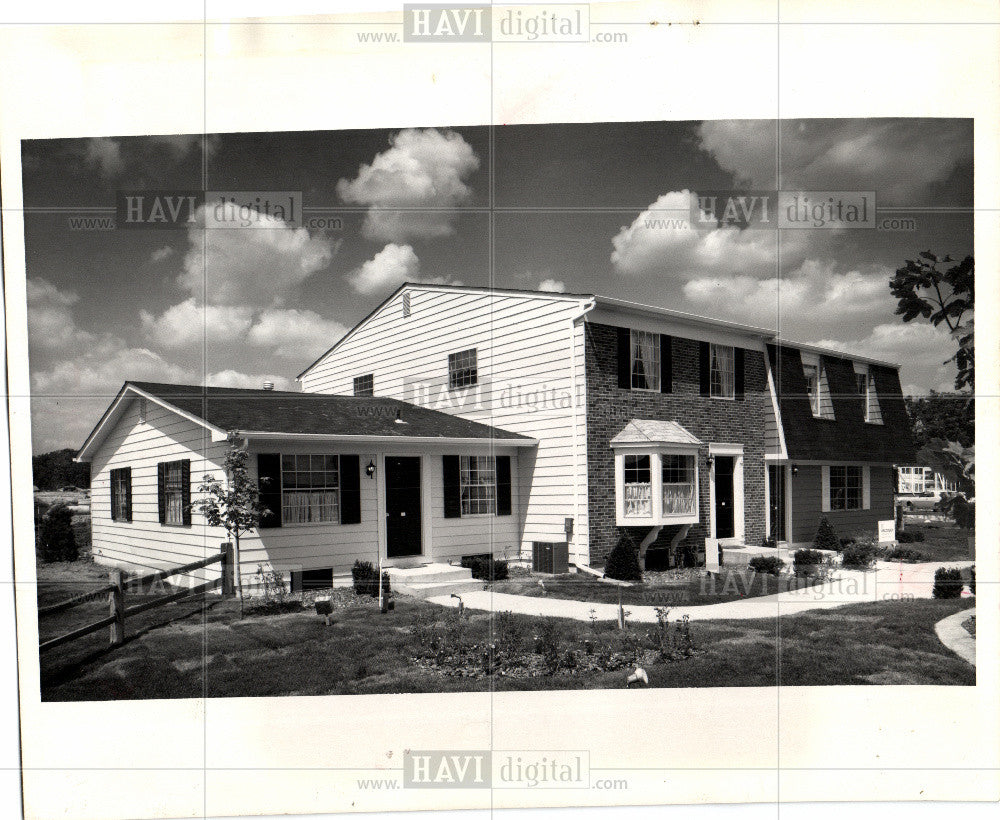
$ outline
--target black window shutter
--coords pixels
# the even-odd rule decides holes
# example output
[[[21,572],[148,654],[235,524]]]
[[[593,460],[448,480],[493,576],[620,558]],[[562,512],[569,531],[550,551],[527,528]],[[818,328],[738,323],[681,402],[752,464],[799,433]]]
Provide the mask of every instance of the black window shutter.
[[[356,524],[361,522],[360,485],[360,455],[340,455],[340,524]]]
[[[443,465],[444,507],[444,518],[461,518],[461,510],[460,464],[458,455],[445,455],[442,457]]]
[[[631,360],[630,356],[631,334],[629,328],[617,328],[618,387],[627,390],[631,389]]]
[[[182,500],[182,524],[189,527],[192,523],[190,475],[190,460],[185,459],[181,461]]]
[[[259,453],[257,457],[259,498],[261,506],[267,510],[260,518],[258,529],[281,527],[281,458],[279,453]]]
[[[512,504],[511,493],[511,461],[509,456],[497,456],[495,460],[496,464],[496,515],[501,516],[511,515]]]
[[[745,349],[737,347],[734,352],[734,370],[735,400],[745,400]]]
[[[699,349],[700,377],[700,394],[703,396],[710,396],[711,391],[710,350],[710,343],[706,342],[699,342]]]
[[[124,468],[125,488],[125,521],[130,522],[132,521],[132,488],[131,467]]]
[[[160,461],[157,465],[158,499],[158,514],[159,522],[162,526],[166,521],[166,508],[165,483],[166,463]]]
[[[672,393],[672,337],[668,335],[660,335],[660,389],[662,393]]]

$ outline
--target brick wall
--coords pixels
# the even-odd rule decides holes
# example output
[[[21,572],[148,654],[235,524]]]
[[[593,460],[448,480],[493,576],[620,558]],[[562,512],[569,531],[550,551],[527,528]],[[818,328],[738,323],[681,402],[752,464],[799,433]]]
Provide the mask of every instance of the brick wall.
[[[704,563],[705,540],[709,524],[709,479],[706,464],[709,443],[743,443],[745,542],[760,545],[765,533],[765,412],[769,403],[764,352],[745,350],[745,402],[716,399],[700,396],[699,342],[674,336],[672,342],[673,366],[672,393],[660,394],[625,390],[618,387],[617,364],[617,327],[589,323],[585,324],[586,361],[588,498],[591,563],[600,564],[608,555],[622,530],[616,525],[614,455],[609,441],[635,418],[676,421],[705,443],[699,454],[699,520],[678,547],[696,551],[699,563]],[[667,544],[676,532],[676,527],[664,527],[656,546]],[[628,527],[638,543],[649,529]]]

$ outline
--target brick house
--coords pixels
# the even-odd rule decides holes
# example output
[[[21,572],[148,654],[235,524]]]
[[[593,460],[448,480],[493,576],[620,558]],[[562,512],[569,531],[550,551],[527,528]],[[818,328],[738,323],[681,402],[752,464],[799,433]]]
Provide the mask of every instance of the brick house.
[[[623,530],[631,533],[648,563],[717,566],[730,552],[758,548],[769,538],[784,550],[811,543],[821,516],[827,515],[840,536],[872,531],[893,516],[894,464],[912,462],[913,448],[896,365],[779,339],[769,330],[601,296],[405,283],[299,375],[302,393],[225,395],[215,388],[127,387],[88,440],[79,458],[94,461],[94,544],[124,562],[133,554],[162,541],[154,523],[130,537],[110,513],[113,499],[101,499],[122,473],[130,446],[172,452],[182,445],[207,464],[217,464],[225,432],[239,431],[282,492],[273,501],[295,520],[252,541],[252,561],[312,574],[344,573],[357,555],[374,555],[386,562],[447,562],[484,551],[528,559],[536,542],[566,542],[572,564],[601,566]],[[298,459],[346,458],[354,485],[355,462],[370,467],[361,480],[362,525],[304,512]],[[154,430],[136,426],[137,400],[155,401],[164,423]],[[379,413],[390,411],[420,420],[420,425],[385,424]],[[340,507],[342,488],[330,484],[321,497]],[[178,414],[193,425],[183,443],[177,439]],[[419,514],[420,528],[404,527],[394,518]],[[226,405],[228,416],[213,419],[205,413]]]

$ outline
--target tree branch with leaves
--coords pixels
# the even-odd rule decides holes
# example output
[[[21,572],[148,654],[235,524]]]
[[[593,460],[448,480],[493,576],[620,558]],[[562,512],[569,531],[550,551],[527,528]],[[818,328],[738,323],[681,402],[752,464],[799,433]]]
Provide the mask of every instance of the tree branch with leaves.
[[[946,363],[954,361],[958,370],[955,382],[956,390],[968,389],[974,392],[974,260],[971,255],[956,264],[949,255],[939,258],[929,251],[922,251],[916,260],[906,260],[905,265],[897,269],[890,283],[890,289],[897,302],[896,314],[902,316],[904,322],[909,322],[920,317],[936,327],[945,324],[959,349]]]
[[[262,516],[268,514],[269,510],[261,505],[258,487],[250,477],[247,466],[249,456],[244,441],[232,431],[228,436],[229,449],[223,465],[226,472],[226,484],[207,472],[197,490],[204,497],[191,506],[202,513],[210,526],[224,528],[234,544],[235,583],[240,597],[240,618],[244,616],[244,599],[240,568],[241,563],[240,544],[241,536],[258,527]]]

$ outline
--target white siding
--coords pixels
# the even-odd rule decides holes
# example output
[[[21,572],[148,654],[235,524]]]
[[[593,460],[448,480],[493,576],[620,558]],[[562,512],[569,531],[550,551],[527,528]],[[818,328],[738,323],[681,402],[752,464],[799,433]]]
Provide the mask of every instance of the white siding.
[[[512,515],[444,519],[442,454],[489,454],[489,447],[439,448],[430,454],[425,446],[403,442],[382,452],[371,447],[297,442],[250,442],[249,470],[254,481],[257,477],[257,452],[359,454],[362,468],[371,460],[378,465],[375,478],[361,477],[361,523],[349,525],[330,523],[277,527],[251,532],[241,537],[241,568],[245,586],[251,586],[258,566],[283,573],[286,578],[291,571],[333,568],[336,573],[347,573],[356,559],[376,561],[380,550],[384,557],[384,536],[384,455],[417,455],[423,459],[423,555],[438,561],[456,560],[464,555],[487,552],[514,556],[520,541],[518,452],[511,448],[496,448],[496,454],[512,457]],[[217,553],[226,536],[223,529],[207,527],[201,514],[193,510],[191,527],[163,526],[158,521],[157,464],[162,461],[191,459],[192,501],[198,500],[197,487],[207,471],[222,479],[227,443],[211,443],[210,434],[198,425],[150,402],[146,423],[140,425],[134,400],[94,455],[92,466],[92,517],[94,557],[98,563],[119,566],[138,574],[188,563]],[[110,516],[110,469],[128,466],[132,471],[132,522],[112,522]],[[189,578],[217,578],[219,567],[214,566]],[[170,583],[183,583],[176,577]]]
[[[157,467],[158,462],[191,459],[192,494],[206,472],[222,477],[221,463],[225,456],[225,443],[211,443],[210,433],[198,425],[149,401],[146,423],[139,423],[138,402],[133,401],[94,455],[92,463],[91,502],[93,552],[96,563],[121,566],[131,572],[140,573],[188,563],[216,554],[225,538],[224,531],[204,526],[202,518],[195,512],[191,527],[163,526],[158,520]],[[110,513],[110,469],[130,466],[132,478],[132,522],[113,522]],[[194,577],[218,577],[218,566],[214,566]],[[180,585],[184,581],[174,577],[170,582]]]
[[[574,518],[574,536],[570,549],[576,560],[587,561],[587,527],[583,333],[582,324],[572,325],[585,300],[424,289],[411,290],[411,316],[403,317],[401,294],[382,308],[301,378],[306,392],[352,393],[354,376],[374,372],[374,394],[402,399],[539,439],[538,451],[520,450],[522,546],[528,552],[532,540],[565,540],[564,518]],[[479,386],[459,391],[448,390],[448,354],[476,347]],[[571,366],[576,351],[576,380]]]

